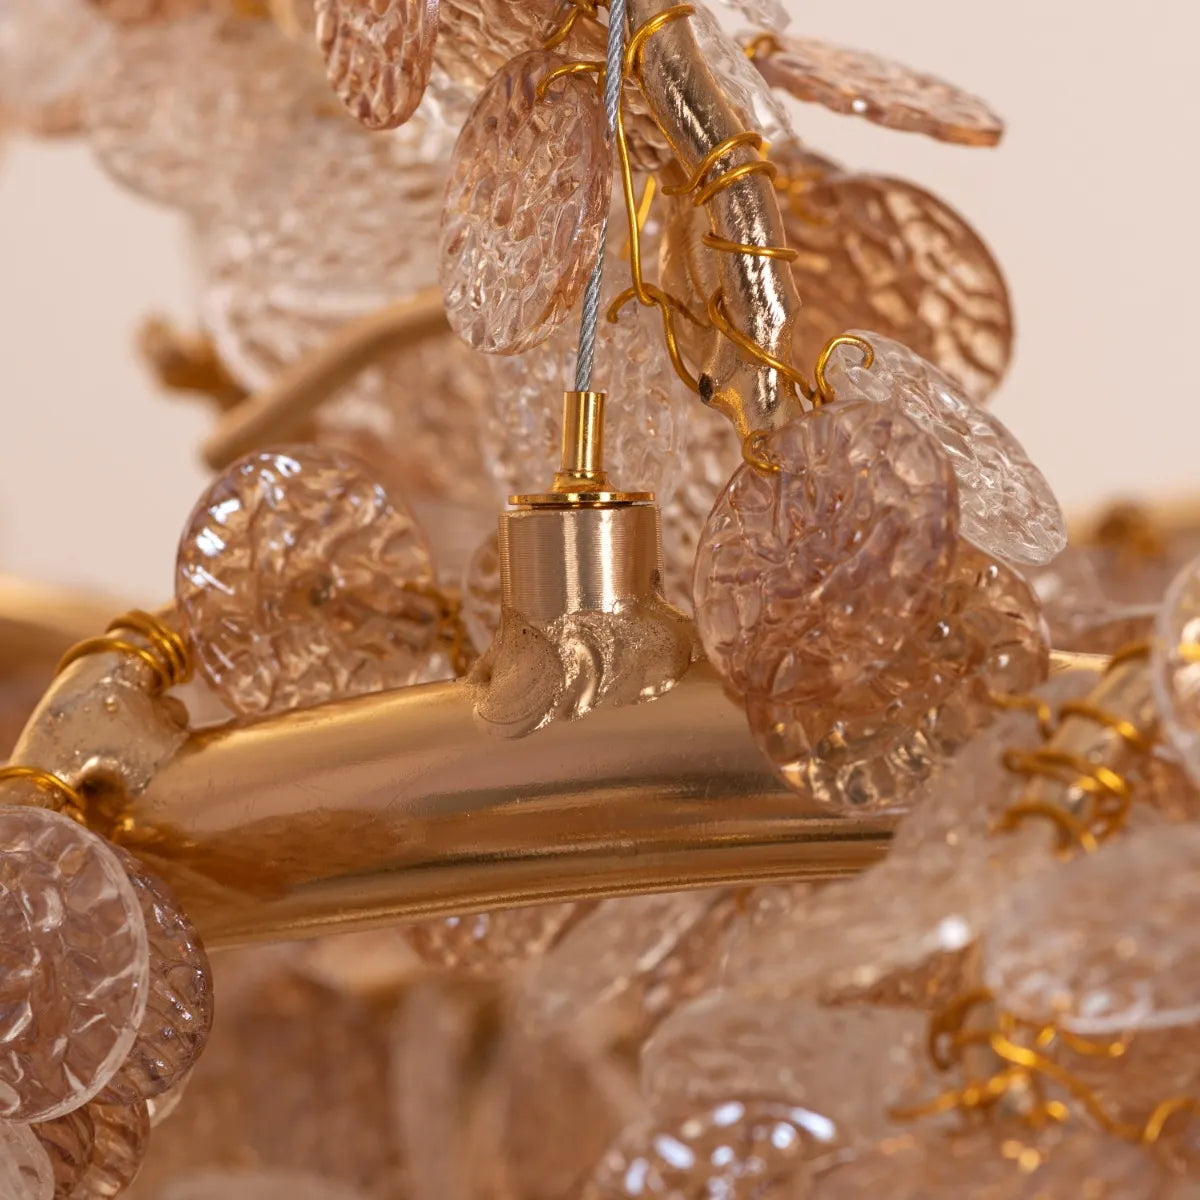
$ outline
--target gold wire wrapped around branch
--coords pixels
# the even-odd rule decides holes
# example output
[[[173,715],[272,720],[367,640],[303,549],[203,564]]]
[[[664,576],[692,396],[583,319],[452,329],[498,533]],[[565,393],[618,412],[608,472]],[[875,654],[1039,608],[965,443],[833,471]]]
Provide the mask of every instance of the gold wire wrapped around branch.
[[[0,766],[0,783],[8,781],[22,781],[30,783],[53,802],[51,808],[86,826],[85,802],[79,792],[53,773],[40,768],[22,765]]]
[[[155,691],[160,692],[189,680],[194,672],[190,649],[184,637],[155,616],[140,610],[132,610],[113,620],[107,627],[104,635],[83,640],[67,651],[57,667],[60,672],[77,660],[91,654],[116,652],[130,655],[142,661],[152,672]],[[146,644],[135,642],[120,634],[137,634]]]
[[[640,232],[647,210],[635,200],[631,164],[622,105],[618,108],[616,137],[624,200],[629,227],[629,257],[633,288],[609,308],[610,321],[632,294],[643,306],[659,308],[672,367],[688,388],[699,393],[701,385],[681,357],[673,323],[680,312],[694,321],[683,302],[648,283],[644,276]],[[701,156],[685,183],[662,188],[664,194],[676,196],[691,195],[693,204],[701,206],[751,175],[762,175],[773,181],[778,172],[777,165],[761,157],[719,169],[734,151],[751,148],[760,156],[766,144],[760,132],[743,130],[720,139]],[[634,80],[645,94],[646,86],[642,74],[646,47],[653,36],[674,22],[689,18],[696,9],[690,4],[674,4],[647,18],[631,34],[622,64],[626,82]],[[802,374],[760,345],[754,338],[737,330],[724,312],[720,320],[710,320],[717,333],[732,344],[745,359],[776,371],[788,391],[800,386],[805,395],[811,394]],[[711,229],[701,239],[705,246],[720,253],[787,262],[795,258],[795,252],[785,245],[762,245],[721,235]]]

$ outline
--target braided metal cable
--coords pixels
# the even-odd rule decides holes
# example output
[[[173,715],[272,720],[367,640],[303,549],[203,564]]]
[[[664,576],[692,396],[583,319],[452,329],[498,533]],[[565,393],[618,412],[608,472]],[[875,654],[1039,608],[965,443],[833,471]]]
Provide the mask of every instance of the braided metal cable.
[[[575,380],[575,390],[590,391],[594,364],[607,233],[607,218],[601,231],[596,263],[583,295]],[[610,0],[605,82],[605,106],[609,128],[615,136],[623,79],[623,64],[626,30],[626,0]]]

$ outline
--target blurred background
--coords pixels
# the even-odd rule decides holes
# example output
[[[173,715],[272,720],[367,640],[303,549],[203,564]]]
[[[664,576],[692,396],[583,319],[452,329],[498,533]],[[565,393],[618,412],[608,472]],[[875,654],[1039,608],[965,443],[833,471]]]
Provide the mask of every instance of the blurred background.
[[[798,110],[797,130],[815,147],[849,164],[902,175],[944,196],[977,226],[1007,270],[1019,322],[1015,365],[993,403],[1075,514],[1113,496],[1179,496],[1200,484],[1200,411],[1188,346],[1200,320],[1197,170],[1191,150],[1200,132],[1192,50],[1200,33],[1200,6],[1164,0],[1124,6],[1020,0],[986,6],[953,0],[834,0],[804,5],[795,0],[793,29],[888,54],[975,90],[1009,121],[1007,138],[996,151],[967,150],[881,129],[807,105]],[[0,573],[95,587],[150,604],[170,594],[175,540],[204,478],[197,449],[212,420],[202,405],[159,393],[133,352],[133,332],[146,313],[163,310],[187,327],[194,323],[188,247],[181,220],[122,192],[103,177],[81,145],[15,142],[0,150],[0,431],[6,451],[0,473]]]

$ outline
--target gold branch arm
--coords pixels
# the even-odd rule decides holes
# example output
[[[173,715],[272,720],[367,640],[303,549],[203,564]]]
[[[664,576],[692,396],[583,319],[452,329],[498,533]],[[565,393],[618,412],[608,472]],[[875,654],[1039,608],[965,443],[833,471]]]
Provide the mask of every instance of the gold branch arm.
[[[132,802],[126,843],[160,870],[180,894],[208,941],[216,945],[368,927],[434,914],[656,890],[748,883],[778,878],[827,878],[856,872],[883,855],[890,835],[889,821],[832,818],[781,785],[767,767],[747,731],[744,714],[706,664],[697,664],[674,689],[651,705],[596,710],[585,721],[557,723],[517,743],[491,737],[476,723],[468,684],[429,685],[348,701],[193,738]]]
[[[295,436],[310,416],[338,389],[386,353],[447,329],[441,291],[431,289],[347,323],[321,347],[284,369],[270,386],[226,414],[203,448],[204,462],[216,471],[251,450]]]
[[[729,104],[701,54],[687,20],[675,20],[661,26],[644,43],[640,55],[639,82],[653,114],[686,172],[691,176],[719,144],[748,131]],[[792,357],[792,326],[801,302],[787,262],[768,255],[721,253],[720,258],[721,300],[731,326],[775,359],[788,363]],[[700,377],[702,397],[731,419],[743,440],[754,430],[774,428],[798,416],[802,405],[793,387],[765,362],[755,360],[726,336],[716,333]],[[727,242],[762,247],[785,247],[787,237],[770,175],[755,170],[712,192],[705,202],[713,234]],[[629,0],[630,29],[636,31],[672,6],[670,0]],[[758,161],[758,152],[746,144],[731,149],[713,168],[730,173]]]

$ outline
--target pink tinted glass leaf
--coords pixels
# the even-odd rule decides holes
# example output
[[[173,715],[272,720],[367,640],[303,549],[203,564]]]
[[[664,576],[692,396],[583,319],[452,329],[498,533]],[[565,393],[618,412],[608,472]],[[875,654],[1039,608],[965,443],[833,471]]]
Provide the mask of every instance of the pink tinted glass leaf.
[[[443,211],[441,241],[441,282],[450,324],[468,344],[490,353],[517,354],[538,343],[565,319],[580,295],[593,266],[609,205],[612,177],[610,139],[603,106],[594,80],[578,77],[558,79],[540,99],[537,86],[563,59],[542,50],[517,56],[500,71],[484,91],[463,128],[453,154]]]
[[[229,466],[199,501],[180,542],[176,576],[179,611],[194,641],[199,667],[231,709],[242,715],[280,711],[420,681],[439,671],[437,644],[439,604],[430,591],[434,575],[428,545],[408,510],[385,491],[362,462],[348,455],[313,445],[253,453]]]
[[[439,0],[316,0],[316,34],[331,85],[346,107],[362,124],[373,130],[392,129],[404,123],[414,112],[428,84],[438,30]]]
[[[0,936],[5,962],[0,974],[0,1120],[47,1121],[79,1107],[102,1089],[119,1067],[132,1044],[146,1004],[147,934],[136,896],[117,857],[105,842],[65,816],[36,807],[1,807],[0,816]]]
[[[945,81],[868,52],[839,47],[813,38],[783,35],[776,46],[755,60],[768,81],[803,101],[816,102],[839,113],[859,116],[886,127],[922,133],[940,140],[975,146],[995,146],[1003,132],[1003,122],[978,98]]]

